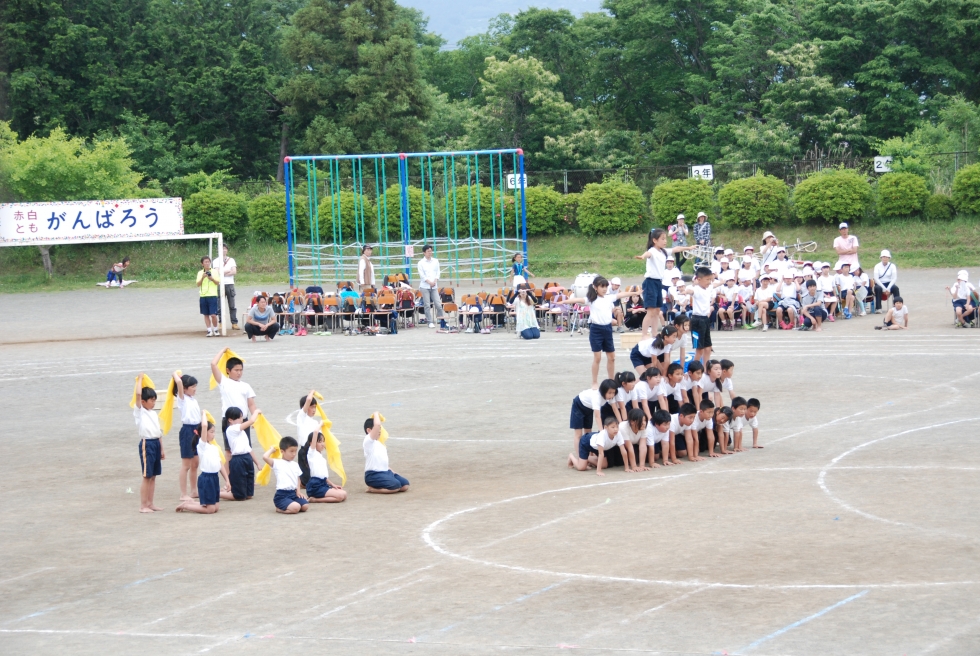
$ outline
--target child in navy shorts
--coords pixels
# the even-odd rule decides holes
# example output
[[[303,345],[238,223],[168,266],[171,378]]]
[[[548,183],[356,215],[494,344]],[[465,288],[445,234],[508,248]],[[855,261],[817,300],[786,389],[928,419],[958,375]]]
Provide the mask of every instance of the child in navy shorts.
[[[390,469],[386,446],[380,440],[381,423],[379,413],[375,412],[372,417],[367,419],[364,424],[364,429],[366,436],[363,442],[363,446],[365,457],[365,483],[369,493],[390,494],[407,491],[410,485],[408,480]]]
[[[200,428],[202,420],[202,414],[198,403],[195,397],[198,381],[192,376],[174,372],[172,384],[176,392],[176,405],[180,413],[182,426],[179,435],[179,441],[181,457],[181,467],[179,473],[180,501],[187,501],[198,497],[197,483],[198,457],[194,445],[200,438]]]
[[[271,466],[276,477],[276,492],[274,498],[274,504],[278,513],[287,514],[296,514],[300,512],[305,512],[308,508],[308,501],[298,489],[299,479],[302,473],[299,465],[296,461],[298,449],[298,442],[290,436],[284,436],[280,441],[278,448],[281,453],[281,458],[271,458],[276,449],[275,445],[269,448],[263,455],[263,460]]]
[[[161,475],[161,462],[165,455],[161,441],[162,433],[158,416],[154,411],[157,395],[152,387],[144,386],[144,374],[140,373],[136,378],[134,396],[137,400],[134,409],[134,416],[140,440],[139,445],[139,453],[142,477],[140,489],[140,513],[149,513],[162,510],[154,505],[153,500],[155,489],[155,477]]]
[[[262,410],[256,410],[252,417],[247,421],[243,420],[243,413],[239,408],[232,406],[227,409],[223,421],[223,431],[228,442],[231,455],[228,466],[229,472],[229,481],[233,498],[237,501],[251,499],[254,494],[255,467],[258,463],[252,451],[246,431],[257,419]]]
[[[224,498],[229,499],[233,498],[229,490],[222,491],[220,485],[219,474],[228,480],[228,471],[221,461],[221,451],[214,440],[215,432],[215,425],[210,423],[205,416],[195,431],[192,443],[192,447],[198,455],[200,471],[197,482],[197,488],[199,495],[198,502],[191,499],[183,501],[176,508],[176,512],[189,512],[201,514],[212,514],[218,512],[220,499]]]
[[[324,455],[325,449],[325,438],[321,432],[317,431],[310,434],[305,447],[299,451],[299,465],[310,473],[305,486],[309,502],[320,502],[333,503],[346,501],[347,493],[342,487],[333,485],[328,479],[329,474],[327,461]]]

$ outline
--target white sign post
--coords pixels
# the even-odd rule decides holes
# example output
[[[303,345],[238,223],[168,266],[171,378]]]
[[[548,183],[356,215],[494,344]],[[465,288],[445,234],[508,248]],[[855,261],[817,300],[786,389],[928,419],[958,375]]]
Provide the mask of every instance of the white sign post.
[[[156,198],[118,200],[41,202],[37,203],[0,203],[0,245],[47,245],[107,241],[138,241],[146,239],[183,236],[182,198]]]
[[[691,171],[691,176],[689,177],[702,179],[708,181],[713,181],[713,165],[705,164],[707,165],[702,165],[692,166]]]
[[[890,156],[874,156],[874,173],[884,173],[891,172],[890,164],[894,159]]]
[[[515,189],[519,183],[521,188],[526,188],[526,174],[522,175],[514,174],[508,174],[506,177],[507,181],[507,185],[509,189]]]

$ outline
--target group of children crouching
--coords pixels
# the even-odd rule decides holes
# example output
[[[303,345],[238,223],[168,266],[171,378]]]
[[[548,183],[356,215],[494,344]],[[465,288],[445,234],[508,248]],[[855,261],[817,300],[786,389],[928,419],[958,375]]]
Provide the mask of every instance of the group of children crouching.
[[[752,448],[760,448],[758,415],[761,405],[758,399],[736,396],[733,382],[734,364],[728,360],[691,361],[685,370],[683,354],[680,362],[670,362],[669,354],[679,335],[679,329],[671,324],[662,329],[655,338],[639,343],[631,355],[636,370],[616,373],[615,378],[605,380],[595,389],[584,390],[571,401],[570,427],[575,433],[575,446],[567,461],[569,467],[582,471],[595,467],[599,476],[609,467],[623,466],[627,472],[637,472],[659,467],[658,458],[664,466],[677,465],[684,456],[691,462],[702,460],[698,453],[706,451],[709,458],[744,451],[742,434],[752,431]],[[643,351],[653,353],[650,358],[636,356]],[[723,397],[727,394],[731,405],[725,405]]]
[[[295,424],[299,440],[290,436],[279,436],[255,404],[255,394],[250,385],[241,381],[244,362],[225,348],[212,362],[212,385],[219,388],[223,410],[221,424],[224,441],[223,448],[215,442],[215,421],[196,399],[198,381],[192,376],[175,372],[168,384],[167,399],[159,417],[155,410],[157,395],[151,380],[143,374],[137,376],[133,396],[134,415],[139,435],[139,454],[142,472],[140,512],[147,513],[163,510],[154,504],[155,480],[161,473],[161,462],[165,457],[162,440],[171,423],[166,413],[179,412],[181,426],[178,439],[181,461],[179,476],[180,502],[176,511],[209,514],[217,512],[221,500],[245,501],[253,497],[255,483],[265,484],[269,473],[276,475],[276,490],[273,500],[277,512],[291,514],[306,511],[309,503],[333,503],[346,501],[348,494],[343,488],[344,471],[336,441],[329,429],[331,424],[317,401],[318,394],[313,390],[299,399],[299,409],[286,420]],[[410,481],[390,470],[386,445],[387,433],[382,426],[384,419],[376,412],[364,422],[365,483],[369,492],[387,494],[408,491]],[[265,436],[274,435],[261,457],[270,470],[255,472],[260,463],[252,448],[252,429],[261,427]],[[331,468],[342,477],[342,485],[336,485],[328,479]],[[226,482],[220,486],[219,474]]]

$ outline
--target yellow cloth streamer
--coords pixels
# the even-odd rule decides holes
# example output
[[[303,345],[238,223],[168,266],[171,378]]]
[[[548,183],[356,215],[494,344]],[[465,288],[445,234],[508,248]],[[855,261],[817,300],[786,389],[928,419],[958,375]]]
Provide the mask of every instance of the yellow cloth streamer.
[[[254,423],[256,436],[264,452],[275,446],[272,456],[274,459],[280,456],[280,452],[278,446],[282,437],[266,418],[264,414],[260,414]],[[260,485],[265,486],[270,482],[272,470],[270,466],[267,462],[263,467],[256,475],[255,482]]]
[[[131,400],[130,405],[131,409],[136,407],[140,400],[140,391],[134,389],[134,391]],[[146,375],[144,373],[142,387],[150,387],[155,389],[155,386],[151,379]]]
[[[218,444],[216,439],[214,443],[216,447],[217,445],[220,460],[222,464],[226,463],[226,457],[223,448]],[[203,410],[205,417],[209,423],[215,426],[215,430],[217,430],[217,424],[212,416],[209,411]]]
[[[389,435],[383,425],[385,421],[385,417],[379,413],[379,418],[382,423],[380,430],[379,437],[379,443],[385,444],[386,440],[388,439]]]
[[[171,378],[169,383],[162,408],[159,415],[159,420],[162,432],[166,436],[172,428],[174,408],[176,396],[176,382]],[[180,371],[177,372],[179,376]]]
[[[226,367],[228,359],[234,357],[240,359],[244,364],[245,360],[229,349],[225,351],[219,360],[217,366],[218,370],[224,375],[226,375]],[[218,383],[213,374],[211,374],[209,389],[213,390],[217,387]]]
[[[340,443],[330,430],[332,423],[327,417],[321,403],[317,403],[317,412],[321,419],[321,431],[324,436],[328,465],[341,479],[341,486],[346,485],[347,478],[342,461],[339,447]],[[322,396],[315,394],[316,397],[322,399]]]

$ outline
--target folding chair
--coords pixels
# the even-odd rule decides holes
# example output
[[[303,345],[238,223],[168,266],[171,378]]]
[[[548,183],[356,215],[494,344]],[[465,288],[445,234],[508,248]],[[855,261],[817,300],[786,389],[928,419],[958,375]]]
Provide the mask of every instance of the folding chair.
[[[390,333],[392,320],[395,312],[395,295],[389,291],[382,291],[377,297],[377,314],[383,316],[386,326]],[[397,316],[393,318],[397,323]]]

